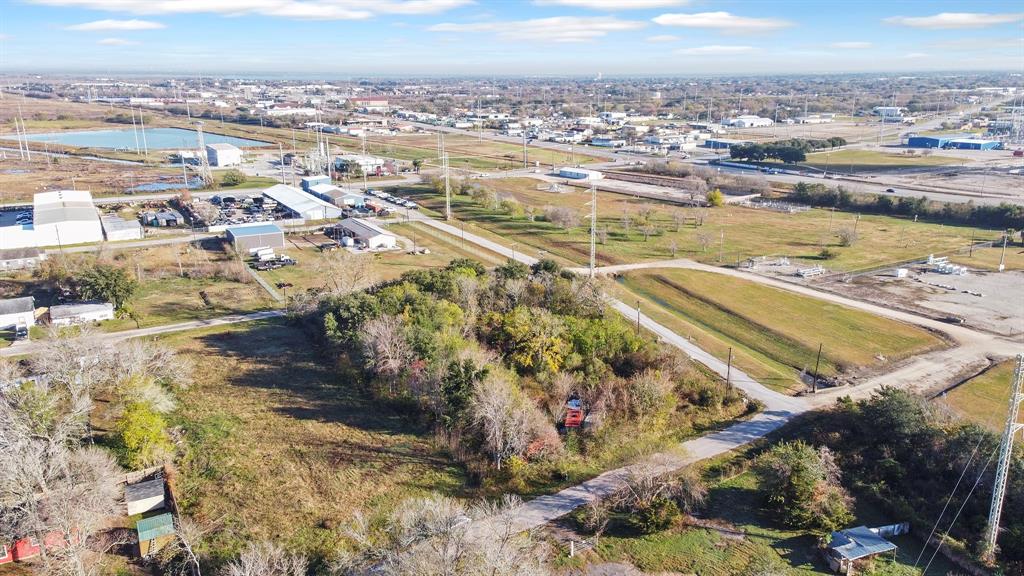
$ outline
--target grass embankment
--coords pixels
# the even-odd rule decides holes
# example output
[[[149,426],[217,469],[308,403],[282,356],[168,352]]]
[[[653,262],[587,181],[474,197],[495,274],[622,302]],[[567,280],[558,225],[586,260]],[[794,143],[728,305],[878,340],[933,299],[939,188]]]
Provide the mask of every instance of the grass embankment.
[[[1002,258],[1006,270],[1024,270],[1024,247],[1018,242],[1017,244],[1008,244],[1004,254],[1001,244],[990,248],[977,248],[970,252],[965,252],[950,256],[950,261],[963,265],[983,270],[997,270]]]
[[[206,525],[217,525],[208,545],[215,558],[233,554],[250,539],[273,539],[300,551],[327,553],[337,542],[345,524],[358,509],[374,515],[385,515],[404,497],[435,492],[458,496],[464,483],[462,469],[433,448],[424,428],[411,417],[364,395],[355,382],[324,363],[304,333],[284,321],[268,321],[172,335],[164,339],[195,363],[196,382],[180,395],[175,421],[183,428],[187,452],[180,464],[177,488],[183,511]]]
[[[972,228],[921,222],[880,215],[857,215],[853,213],[815,209],[794,215],[730,205],[706,210],[703,226],[696,226],[693,219],[705,211],[701,209],[684,208],[618,194],[598,192],[598,227],[608,238],[597,246],[598,265],[611,265],[673,258],[673,242],[676,256],[713,263],[733,264],[754,256],[787,256],[841,271],[860,270],[935,254],[946,254],[970,244]],[[535,256],[541,251],[581,266],[589,259],[588,191],[575,190],[559,193],[536,189],[543,183],[527,178],[484,180],[481,185],[491,187],[500,195],[516,198],[524,210],[531,206],[539,217],[532,222],[525,216],[514,217],[460,194],[452,197],[452,212],[457,219],[490,231],[505,244],[518,243],[524,252]],[[444,197],[425,185],[401,190],[431,211],[444,211]],[[563,229],[541,219],[547,206],[567,207],[580,217],[578,226]],[[855,228],[858,240],[851,246],[840,246],[838,230]],[[999,231],[972,229],[976,240],[995,239]],[[835,253],[835,259],[821,260],[819,254],[825,246]],[[652,228],[646,242],[642,231],[644,223]],[[677,226],[676,217],[690,218]]]
[[[867,172],[881,170],[927,167],[961,164],[964,160],[954,157],[933,154],[923,154],[919,151],[913,155],[904,153],[902,149],[898,152],[884,152],[871,150],[851,149],[844,149],[832,152],[819,152],[808,154],[806,161],[802,165],[818,169],[840,172]]]
[[[649,315],[725,361],[732,346],[734,364],[759,381],[781,391],[795,392],[806,388],[798,376],[801,371],[814,372],[819,343],[822,347],[820,374],[830,376],[864,367],[877,367],[942,345],[941,340],[924,330],[864,312],[733,277],[700,271],[673,269],[633,271],[622,277],[622,285],[651,304],[641,308]]]
[[[773,571],[763,573],[792,575],[831,574],[817,550],[817,538],[814,534],[777,525],[762,507],[763,500],[757,477],[751,472],[745,472],[714,484],[709,491],[707,508],[701,516],[718,524],[717,529],[685,526],[648,536],[639,536],[611,534],[603,536],[595,552],[604,561],[626,561],[649,573],[693,573],[710,576],[761,573],[771,567]],[[857,573],[872,576],[916,576],[922,572],[912,566],[921,550],[921,544],[914,536],[902,536],[891,539],[899,547],[895,563],[889,557],[876,559],[868,570]],[[898,521],[866,505],[858,505],[856,522],[872,526],[890,524]],[[954,568],[940,557],[933,566],[940,575]]]
[[[1009,359],[994,365],[980,374],[960,384],[937,400],[950,406],[961,416],[997,432],[1002,431],[1006,421],[1013,376],[1016,364],[1016,359]],[[1018,420],[1024,422],[1024,415]]]

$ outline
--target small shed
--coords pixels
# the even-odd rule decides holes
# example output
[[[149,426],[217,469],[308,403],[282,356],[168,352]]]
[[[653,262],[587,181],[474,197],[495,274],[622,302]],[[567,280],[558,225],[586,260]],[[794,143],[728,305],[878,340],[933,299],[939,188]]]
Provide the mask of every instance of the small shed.
[[[102,227],[107,241],[140,240],[143,236],[143,231],[140,222],[133,220],[126,220],[116,215],[102,215],[101,220]]]
[[[140,557],[149,557],[174,539],[175,529],[172,513],[164,513],[139,520],[136,526]]]
[[[236,252],[240,254],[247,254],[250,249],[259,247],[278,248],[283,248],[285,244],[283,231],[276,224],[262,224],[254,226],[241,226],[231,227],[226,230],[226,237],[233,245]]]
[[[128,516],[134,515],[164,508],[165,488],[164,480],[161,477],[153,480],[127,485],[125,488],[125,501]]]
[[[890,552],[895,553],[897,546],[887,540],[876,530],[863,526],[831,532],[831,541],[825,550],[825,556],[832,570],[842,574],[852,574],[853,566],[856,561]]]

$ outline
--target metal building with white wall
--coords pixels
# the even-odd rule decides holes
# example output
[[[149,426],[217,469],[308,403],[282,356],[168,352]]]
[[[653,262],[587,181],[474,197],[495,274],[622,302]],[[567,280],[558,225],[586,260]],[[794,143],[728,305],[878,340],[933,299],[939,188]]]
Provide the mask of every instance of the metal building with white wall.
[[[33,223],[24,225],[0,227],[0,244],[4,249],[52,246],[64,246],[103,241],[103,233],[98,212],[93,203],[91,195],[88,191],[62,190],[35,194],[33,204]]]
[[[206,149],[209,165],[219,167],[236,166],[242,164],[242,150],[234,145],[227,143],[215,143],[206,145]]]
[[[263,191],[264,196],[278,202],[279,206],[286,208],[301,218],[308,220],[333,219],[341,216],[341,209],[334,205],[296,188],[282,184],[278,184]]]

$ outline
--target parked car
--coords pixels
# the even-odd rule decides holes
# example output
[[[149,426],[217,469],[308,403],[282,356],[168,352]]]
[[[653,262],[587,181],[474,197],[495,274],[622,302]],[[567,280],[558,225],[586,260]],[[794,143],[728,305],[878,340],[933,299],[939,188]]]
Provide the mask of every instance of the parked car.
[[[887,193],[895,193],[896,191],[892,188],[888,188],[884,191]]]
[[[24,326],[20,326],[16,328],[15,335],[15,340],[24,340],[28,338],[29,334],[28,328]]]

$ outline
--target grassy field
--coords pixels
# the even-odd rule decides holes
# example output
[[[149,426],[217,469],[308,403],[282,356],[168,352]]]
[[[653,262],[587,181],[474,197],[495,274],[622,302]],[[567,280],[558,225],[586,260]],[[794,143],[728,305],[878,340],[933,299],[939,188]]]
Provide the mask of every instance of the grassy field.
[[[997,432],[1001,432],[1006,420],[1013,374],[1017,361],[1010,359],[997,364],[980,374],[964,382],[937,400],[951,407],[962,416]],[[1023,414],[1019,421],[1024,421]]]
[[[926,256],[930,253],[943,254],[968,245],[972,228],[928,223],[880,215],[862,215],[858,223],[856,214],[815,209],[797,214],[787,214],[738,206],[726,206],[707,210],[703,226],[695,226],[692,219],[703,213],[702,209],[682,208],[616,194],[599,192],[598,229],[606,232],[606,239],[597,246],[599,266],[673,258],[673,241],[676,255],[710,263],[735,264],[749,257],[768,255],[790,257],[821,264],[833,270],[858,270]],[[579,265],[587,262],[589,255],[589,226],[584,216],[588,213],[589,192],[577,190],[561,193],[537,189],[541,183],[525,177],[482,181],[500,195],[515,198],[524,209],[532,208],[539,217],[533,223],[525,216],[514,217],[489,208],[467,196],[453,195],[452,208],[456,218],[492,232],[506,244],[517,242],[533,255],[541,251]],[[541,219],[548,206],[566,207],[579,216],[578,226],[563,229]],[[443,210],[444,198],[425,186],[402,190],[432,211]],[[840,247],[837,231],[845,228],[856,229],[858,239],[853,246]],[[838,254],[833,260],[821,261],[818,256],[824,246]],[[999,233],[989,230],[976,230],[977,239],[995,239]],[[651,227],[647,241],[641,231],[645,224]],[[691,218],[677,227],[675,216]]]
[[[705,576],[730,576],[736,574],[770,573],[797,576],[831,573],[817,552],[817,544],[815,535],[777,526],[761,508],[762,497],[758,489],[758,480],[752,473],[747,472],[717,483],[709,490],[708,506],[702,517],[720,523],[719,529],[683,527],[648,536],[604,535],[595,552],[604,561],[626,561],[649,573],[681,573]],[[922,545],[913,537],[903,536],[892,539],[899,547],[895,563],[889,558],[877,558],[867,571],[857,573],[872,576],[916,576],[922,572],[912,567]],[[866,506],[857,508],[857,522],[872,526],[891,523],[899,519],[888,517]],[[945,574],[954,568],[940,558],[933,566],[934,574]]]
[[[355,382],[324,363],[303,332],[281,320],[183,333],[164,338],[195,364],[196,382],[182,394],[175,420],[182,429],[187,451],[179,466],[177,489],[184,512],[205,524],[219,527],[209,546],[216,555],[235,553],[249,538],[273,538],[305,552],[325,552],[335,544],[344,525],[358,509],[373,514],[386,514],[403,497],[439,492],[458,496],[464,483],[462,470],[432,447],[424,429],[411,417],[364,395]]]
[[[953,262],[975,268],[986,270],[997,270],[1003,253],[1001,245],[997,247],[975,249],[972,253],[967,252],[951,255],[949,259]],[[1024,270],[1024,248],[1019,243],[1015,245],[1008,245],[1005,251],[1005,256],[1003,260],[1006,270]]]
[[[820,374],[829,376],[863,367],[877,367],[943,344],[938,338],[921,329],[859,311],[733,277],[691,270],[662,269],[631,272],[622,277],[622,286],[645,301],[644,311],[724,360],[728,357],[728,348],[732,346],[735,364],[755,378],[776,389],[793,392],[806,388],[799,378],[800,371],[814,372],[819,342],[822,346]],[[880,355],[886,358],[884,362],[876,358]],[[869,340],[862,334],[873,334]]]
[[[385,252],[355,254],[359,258],[373,259],[371,278],[377,281],[394,279],[409,270],[444,266],[455,258],[473,258],[488,266],[504,263],[505,259],[499,255],[472,245],[463,247],[460,239],[422,224],[413,222],[405,224],[388,224],[387,229],[408,240],[408,249]],[[291,256],[299,264],[261,273],[271,284],[290,283],[294,287],[287,289],[292,291],[323,287],[328,281],[319,270],[319,263],[331,253],[321,253],[317,245],[331,240],[322,235],[288,235],[286,248],[277,252]],[[428,248],[430,254],[410,254],[413,240],[418,248]]]
[[[844,149],[833,152],[820,152],[807,154],[807,160],[801,164],[815,168],[856,172],[892,169],[950,165],[963,163],[961,159],[939,154],[924,155],[918,149],[916,154],[911,155],[900,152],[883,152],[872,150]]]

